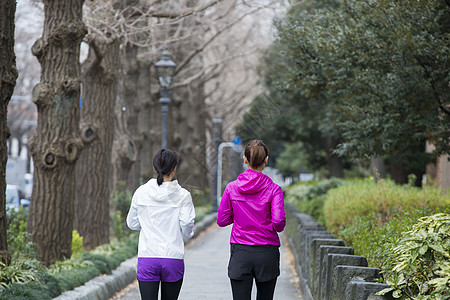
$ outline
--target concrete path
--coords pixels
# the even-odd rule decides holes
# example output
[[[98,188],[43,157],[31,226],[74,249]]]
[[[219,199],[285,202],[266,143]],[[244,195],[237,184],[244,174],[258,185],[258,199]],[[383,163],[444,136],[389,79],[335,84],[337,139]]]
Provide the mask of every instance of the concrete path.
[[[215,224],[213,224],[196,238],[186,245],[185,262],[185,273],[183,285],[180,293],[179,300],[196,300],[200,299],[213,300],[228,300],[232,299],[231,289],[227,272],[227,268],[229,257],[229,242],[231,226],[224,228],[220,228]],[[287,300],[302,299],[301,294],[298,289],[298,279],[296,276],[293,265],[294,260],[283,234],[279,236],[282,238],[281,257],[281,274],[278,279],[275,294],[275,300]],[[140,298],[137,281],[135,282],[117,294],[111,299],[116,300],[135,300]],[[254,285],[252,299],[256,299],[256,288]]]

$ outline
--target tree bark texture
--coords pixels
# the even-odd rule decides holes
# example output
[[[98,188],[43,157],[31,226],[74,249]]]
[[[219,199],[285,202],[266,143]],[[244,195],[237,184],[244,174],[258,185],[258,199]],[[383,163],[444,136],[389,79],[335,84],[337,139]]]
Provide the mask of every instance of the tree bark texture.
[[[133,141],[136,148],[136,162],[142,149],[142,142],[143,140],[140,135],[138,129],[140,104],[137,96],[138,90],[138,83],[140,79],[139,66],[140,63],[137,57],[138,49],[135,45],[128,44],[123,47],[122,63],[123,73],[123,100],[127,110],[126,127],[128,132],[129,138]],[[140,173],[140,164],[135,162],[134,162],[123,170],[127,172],[127,187],[130,191],[134,191],[139,185]],[[143,79],[147,79],[148,84],[148,77]]]
[[[6,164],[8,155],[6,142],[9,136],[9,130],[7,126],[7,107],[13,93],[18,73],[17,73],[14,49],[14,25],[16,5],[16,0],[0,0],[0,262],[9,265],[12,257],[8,251],[7,236],[6,203],[6,199],[5,195],[6,189],[6,180],[5,176],[6,170]]]
[[[109,242],[109,202],[111,194],[111,186],[110,182],[111,172],[111,155],[114,132],[114,106],[116,98],[117,67],[119,44],[117,40],[107,44],[98,42],[94,40],[91,44],[87,60],[82,64],[82,99],[80,123],[81,135],[84,146],[76,165],[76,188],[74,216],[74,227],[83,238],[84,247],[88,250]]]
[[[196,190],[204,190],[208,184],[207,177],[209,170],[206,165],[206,128],[205,121],[207,117],[203,94],[204,90],[203,85],[196,80],[192,84],[181,90],[177,90],[177,94],[183,95],[174,98],[172,109],[171,120],[168,133],[172,132],[168,144],[181,154],[181,161],[180,165],[177,169],[177,177],[181,183],[191,191]]]
[[[343,178],[344,176],[342,159],[340,157],[333,153],[333,150],[336,149],[336,148],[339,143],[336,139],[330,136],[326,137],[325,138],[325,146],[327,155],[327,159],[326,157],[330,177]]]
[[[141,150],[138,154],[137,163],[139,163],[139,179],[143,182],[145,182],[152,178],[154,173],[153,168],[153,157],[157,150],[159,150],[161,141],[160,136],[156,134],[156,120],[160,121],[161,118],[155,116],[161,114],[161,109],[160,104],[155,101],[153,101],[151,91],[152,83],[151,79],[153,75],[149,62],[141,61],[139,65],[139,77],[137,93],[137,100],[139,104],[138,119],[138,129],[141,141]]]
[[[377,182],[377,179],[380,178],[386,178],[386,168],[384,160],[385,159],[381,156],[372,156],[371,159],[372,176],[375,178],[375,182]]]
[[[123,181],[129,187],[128,181],[130,177],[130,171],[137,158],[138,150],[138,144],[136,140],[137,134],[137,125],[138,123],[136,103],[136,96],[137,82],[139,78],[137,59],[137,47],[130,45],[122,45],[120,53],[120,72],[118,75],[118,85],[117,98],[115,106],[115,124],[113,148],[112,158],[113,170],[112,182],[114,190],[118,188],[118,181]]]
[[[406,184],[407,182],[407,173],[405,170],[404,166],[398,163],[391,163],[388,167],[390,172],[390,176],[393,181],[398,184]]]
[[[83,146],[79,133],[80,67],[79,58],[81,41],[86,32],[82,19],[83,0],[43,0],[45,16],[43,35],[32,47],[32,51],[41,64],[41,80],[33,90],[33,100],[37,106],[39,116],[36,131],[29,143],[33,157],[35,168],[33,180],[33,191],[31,199],[28,224],[28,230],[32,235],[32,239],[37,245],[38,258],[46,265],[58,260],[71,257],[71,247],[73,223],[73,204],[75,192],[75,163],[78,158]]]
[[[449,155],[445,155],[438,157],[436,164],[437,164],[436,179],[436,183],[438,188],[442,188],[447,194],[450,187],[450,159]]]

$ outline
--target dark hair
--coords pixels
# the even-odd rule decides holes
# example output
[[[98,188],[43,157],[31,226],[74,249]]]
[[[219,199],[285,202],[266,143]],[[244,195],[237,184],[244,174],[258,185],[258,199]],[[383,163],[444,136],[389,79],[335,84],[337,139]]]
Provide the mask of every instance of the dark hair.
[[[179,161],[179,153],[166,149],[160,149],[155,155],[153,159],[153,166],[157,174],[157,182],[160,186],[163,182],[163,176],[171,173],[177,165]]]
[[[252,140],[246,145],[244,154],[251,168],[256,169],[260,167],[264,162],[269,153],[267,146],[260,140]]]

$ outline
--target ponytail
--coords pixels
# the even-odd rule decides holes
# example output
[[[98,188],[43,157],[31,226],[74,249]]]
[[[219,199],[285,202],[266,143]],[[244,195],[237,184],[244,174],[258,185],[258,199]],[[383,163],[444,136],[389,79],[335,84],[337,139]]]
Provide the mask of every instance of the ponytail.
[[[250,167],[254,169],[258,169],[265,161],[265,160],[269,153],[267,146],[260,140],[252,140],[246,145],[244,154],[247,159],[248,162]]]
[[[179,161],[179,157],[178,153],[167,149],[160,149],[155,155],[153,159],[153,166],[157,174],[157,181],[158,185],[162,184],[164,180],[164,175],[167,175],[171,173],[177,165]]]
[[[163,176],[162,172],[159,170],[157,172],[157,181],[158,185],[161,185],[162,184],[164,179]]]

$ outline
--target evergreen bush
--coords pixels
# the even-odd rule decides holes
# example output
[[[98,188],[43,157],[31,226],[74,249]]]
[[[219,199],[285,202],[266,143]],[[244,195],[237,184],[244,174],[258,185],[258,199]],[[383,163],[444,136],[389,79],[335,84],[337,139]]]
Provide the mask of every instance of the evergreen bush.
[[[373,213],[367,216],[361,217],[355,217],[351,225],[347,226],[338,232],[338,238],[342,239],[346,245],[354,248],[355,254],[363,256],[367,258],[369,266],[384,269],[393,264],[392,251],[385,245],[392,244],[396,244],[403,236],[406,231],[410,230],[418,221],[421,217],[428,216],[445,209],[439,208],[435,209],[424,207],[419,208],[406,208],[402,211],[396,212],[385,222],[381,214]]]
[[[421,189],[410,185],[397,185],[392,181],[387,179],[379,180],[378,184],[369,178],[364,179],[347,181],[336,189],[332,189],[327,193],[324,205],[324,212],[325,222],[327,230],[334,234],[351,224],[359,216],[367,216],[373,213],[378,214],[381,221],[386,222],[391,216],[405,208],[418,208],[422,207],[435,208],[450,205],[450,196],[434,186],[425,186]]]
[[[382,269],[385,274],[385,280],[391,287],[379,292],[381,295],[392,291],[394,298],[411,299],[450,299],[450,214],[446,213],[439,213],[434,215],[420,218],[417,223],[413,225],[411,230],[404,232],[401,238],[394,243],[390,243],[385,246],[391,254],[391,264],[386,266]]]
[[[15,259],[10,266],[0,265],[0,300],[34,299],[38,300],[45,299],[51,299],[62,293],[63,291],[70,290],[82,285],[91,279],[102,274],[108,274],[125,260],[137,254],[138,235],[134,232],[129,238],[122,241],[114,240],[109,244],[100,246],[90,252],[83,252],[78,256],[74,256],[70,259],[56,262],[48,268],[41,265],[37,260],[28,258]]]
[[[389,180],[383,180],[377,184],[367,179],[355,181],[348,181],[343,185],[327,192],[324,212],[326,217],[327,229],[343,239],[347,246],[352,246],[355,250],[355,254],[365,256],[368,260],[369,266],[380,268],[384,275],[384,282],[392,286],[382,293],[392,291],[394,297],[404,299],[450,299],[450,267],[448,263],[450,256],[450,196],[433,186],[425,186],[421,189],[415,187],[411,184],[400,186]]]
[[[312,182],[304,183],[300,182],[293,185],[286,189],[285,190],[285,201],[291,203],[295,204],[299,210],[312,216],[321,224],[324,225],[325,224],[323,212],[323,208],[325,200],[325,196],[329,190],[338,186],[342,184],[342,180],[332,178],[327,180],[316,182]]]

